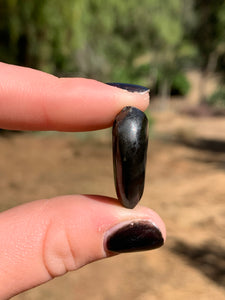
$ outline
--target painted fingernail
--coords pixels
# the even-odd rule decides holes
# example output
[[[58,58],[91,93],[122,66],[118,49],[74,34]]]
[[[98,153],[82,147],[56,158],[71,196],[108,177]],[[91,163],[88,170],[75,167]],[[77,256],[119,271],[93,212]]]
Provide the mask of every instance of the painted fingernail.
[[[114,83],[106,83],[109,85],[119,88],[126,90],[130,92],[145,93],[150,91],[149,89],[143,86],[131,84],[123,83],[116,83],[112,82]]]
[[[120,253],[133,252],[151,250],[161,247],[164,243],[164,240],[161,231],[152,223],[148,221],[135,221],[137,222],[132,222],[122,227],[108,235],[106,243],[106,247],[108,251],[116,252]]]

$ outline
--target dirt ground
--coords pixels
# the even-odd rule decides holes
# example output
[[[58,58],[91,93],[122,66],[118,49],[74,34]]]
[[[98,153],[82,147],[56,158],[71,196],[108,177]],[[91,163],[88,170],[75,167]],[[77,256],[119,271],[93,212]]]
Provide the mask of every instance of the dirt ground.
[[[225,119],[193,119],[185,117],[157,114],[154,134],[150,141],[145,190],[141,203],[157,211],[166,223],[168,236],[166,244],[160,249],[149,252],[126,254],[91,264],[75,272],[71,272],[44,285],[12,298],[16,300],[72,299],[83,300],[89,299],[98,300],[104,299],[109,300],[125,299],[134,300],[168,300],[185,299],[220,300],[225,299],[225,187],[225,149],[219,149],[215,152],[211,149],[196,147],[192,144],[183,144],[172,139],[165,139],[165,136],[182,135],[187,136],[187,132],[191,132],[193,137],[216,138],[225,143],[224,131]],[[0,169],[1,177],[0,186],[1,190],[0,207],[1,211],[22,203],[41,198],[52,197],[57,195],[83,193],[115,196],[112,167],[111,134],[109,130],[101,132],[98,136],[60,133],[42,134],[16,134],[0,138]]]

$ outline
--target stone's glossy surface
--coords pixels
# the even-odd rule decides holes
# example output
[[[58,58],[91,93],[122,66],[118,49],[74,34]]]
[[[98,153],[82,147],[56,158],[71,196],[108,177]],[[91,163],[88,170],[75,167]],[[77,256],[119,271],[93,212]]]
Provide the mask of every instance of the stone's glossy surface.
[[[128,106],[122,109],[122,110],[116,117],[113,126],[113,154],[114,176],[116,190],[118,198],[122,204],[124,206],[128,208],[134,208],[141,198],[144,190],[145,171],[147,154],[148,138],[148,120],[144,113],[137,108]]]

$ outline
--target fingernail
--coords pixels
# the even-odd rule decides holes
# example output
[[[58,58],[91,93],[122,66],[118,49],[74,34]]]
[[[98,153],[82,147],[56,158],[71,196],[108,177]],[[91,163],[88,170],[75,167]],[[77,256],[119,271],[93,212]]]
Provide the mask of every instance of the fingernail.
[[[108,235],[106,242],[106,247],[109,251],[121,253],[132,252],[143,251],[155,249],[160,247],[164,244],[164,240],[161,231],[152,223],[148,221],[135,221],[137,222],[132,222],[122,227],[115,231],[114,232],[112,228],[112,233]]]
[[[119,88],[126,90],[130,92],[145,93],[149,92],[150,91],[149,88],[147,88],[143,86],[131,84],[123,83],[106,83],[109,85]]]

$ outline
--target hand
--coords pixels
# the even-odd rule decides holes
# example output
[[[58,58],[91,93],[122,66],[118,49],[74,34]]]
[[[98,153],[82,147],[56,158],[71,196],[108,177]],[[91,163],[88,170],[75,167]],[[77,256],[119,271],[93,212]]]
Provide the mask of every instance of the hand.
[[[153,249],[161,246],[165,237],[165,227],[159,216],[150,209],[139,206],[132,210],[124,208],[119,204],[118,200],[100,196],[76,195],[72,196],[64,196],[51,199],[35,201],[13,208],[0,214],[0,299],[7,299],[21,292],[43,283],[68,271],[75,270],[88,263],[118,253]],[[116,114],[126,105],[131,105],[143,110],[147,107],[149,99],[147,94],[133,93],[92,80],[77,78],[60,78],[35,70],[0,63],[0,128],[18,130],[43,130],[80,131],[100,129],[111,126]]]

